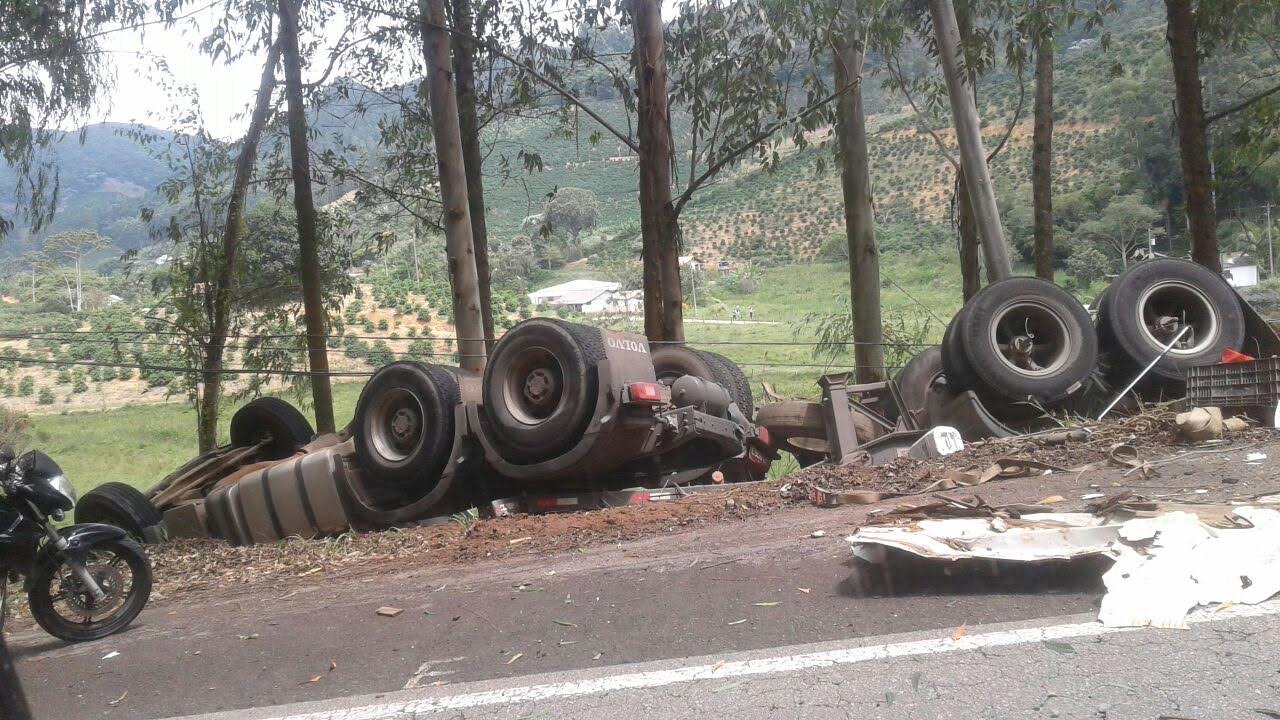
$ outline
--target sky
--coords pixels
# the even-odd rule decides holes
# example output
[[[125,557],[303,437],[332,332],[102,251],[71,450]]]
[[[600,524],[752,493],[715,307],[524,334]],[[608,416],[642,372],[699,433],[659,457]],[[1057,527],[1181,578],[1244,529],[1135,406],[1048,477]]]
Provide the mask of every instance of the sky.
[[[199,42],[223,11],[222,0],[214,0],[173,28],[155,25],[135,30],[122,30],[105,35],[101,43],[114,69],[114,88],[84,120],[91,122],[143,123],[167,129],[172,128],[175,113],[190,111],[190,94],[179,92],[179,88],[190,88],[198,99],[206,128],[216,137],[231,139],[241,136],[248,122],[248,109],[254,98],[262,70],[263,55],[251,55],[232,63],[212,60],[198,49]],[[341,10],[326,7],[325,36],[316,56],[327,60],[329,49],[338,45],[346,20]],[[321,61],[314,71],[303,70],[304,84],[322,71]],[[336,74],[343,68],[340,62]]]
[[[90,115],[89,122],[140,122],[165,128],[173,126],[173,84],[190,86],[196,91],[207,126],[214,136],[228,138],[241,134],[248,120],[243,116],[253,99],[261,70],[261,58],[249,57],[233,64],[215,63],[198,51],[199,32],[189,26],[169,28],[154,26],[138,31],[120,31],[104,38],[103,45],[115,70],[115,91],[109,94]],[[198,17],[206,28],[218,8],[212,8]]]

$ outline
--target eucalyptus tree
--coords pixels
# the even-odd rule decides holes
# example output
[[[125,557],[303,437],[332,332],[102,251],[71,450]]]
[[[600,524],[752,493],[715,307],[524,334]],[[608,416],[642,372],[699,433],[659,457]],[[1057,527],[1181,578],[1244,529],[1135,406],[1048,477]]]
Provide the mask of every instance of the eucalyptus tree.
[[[25,221],[35,234],[49,223],[58,204],[58,179],[55,165],[42,153],[58,137],[60,128],[81,118],[111,85],[110,66],[100,44],[106,34],[150,22],[164,22],[168,16],[149,0],[6,0],[0,19],[0,159],[14,170],[17,178],[11,211],[7,203],[0,212],[0,240],[14,229],[16,220]]]
[[[492,52],[506,56],[520,77],[512,86],[520,93],[539,86],[561,96],[567,118],[583,113],[596,125],[588,137],[596,143],[609,134],[638,159],[646,334],[654,341],[678,341],[684,338],[679,256],[683,240],[678,218],[697,193],[739,163],[755,161],[770,171],[781,161],[783,143],[803,147],[810,141],[806,134],[825,120],[821,112],[848,88],[835,88],[825,93],[806,71],[807,56],[793,40],[798,18],[815,19],[809,4],[772,0],[688,0],[677,5],[668,22],[656,0],[572,0],[563,7],[531,7],[515,2],[505,8],[515,38],[506,49],[490,46]],[[622,121],[607,119],[573,82],[574,74],[588,69],[605,74],[626,109]],[[688,124],[687,146],[674,148],[673,118]],[[632,44],[629,52],[612,48],[620,30],[630,30]]]
[[[1280,93],[1280,85],[1275,85],[1218,112],[1207,111],[1202,76],[1202,64],[1219,52],[1249,47],[1251,43],[1263,44],[1275,53],[1274,38],[1280,23],[1280,3],[1275,0],[1165,0],[1167,22],[1166,35],[1173,67],[1177,134],[1183,179],[1187,221],[1193,260],[1215,271],[1221,271],[1213,180],[1213,170],[1210,158],[1208,131],[1211,123]]]

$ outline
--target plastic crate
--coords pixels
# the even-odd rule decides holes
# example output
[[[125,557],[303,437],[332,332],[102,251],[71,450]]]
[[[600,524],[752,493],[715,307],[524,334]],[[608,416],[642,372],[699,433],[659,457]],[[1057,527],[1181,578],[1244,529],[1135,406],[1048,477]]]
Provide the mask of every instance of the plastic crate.
[[[1275,408],[1280,401],[1280,356],[1249,361],[1194,367],[1189,370],[1187,378],[1187,399],[1193,406],[1210,407],[1262,407]]]

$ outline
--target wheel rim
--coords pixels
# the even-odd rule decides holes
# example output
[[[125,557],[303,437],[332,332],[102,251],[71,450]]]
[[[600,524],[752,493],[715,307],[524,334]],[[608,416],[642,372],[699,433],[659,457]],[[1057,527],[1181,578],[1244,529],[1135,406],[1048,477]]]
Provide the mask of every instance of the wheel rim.
[[[371,435],[374,446],[379,455],[393,462],[401,462],[410,457],[423,441],[426,429],[426,416],[422,403],[415,394],[404,388],[394,388],[382,394],[378,403],[370,414],[372,421]]]
[[[1218,333],[1218,318],[1211,302],[1206,294],[1198,288],[1182,281],[1168,280],[1154,284],[1141,295],[1137,304],[1139,324],[1146,339],[1157,348],[1162,348],[1172,342],[1185,327],[1191,328],[1168,352],[1172,355],[1192,355],[1200,353],[1212,345]]]
[[[107,620],[123,606],[132,592],[134,584],[133,570],[124,556],[112,552],[96,551],[89,555],[87,569],[104,594],[102,601],[95,601],[68,567],[63,567],[57,579],[58,589],[50,597],[53,610],[66,622],[79,625],[93,625]]]
[[[1009,368],[1025,376],[1040,377],[1054,374],[1066,364],[1074,349],[1075,341],[1070,335],[1061,316],[1045,303],[1024,300],[1008,303],[994,314],[989,333],[989,340],[996,356]]]
[[[505,405],[516,420],[527,425],[536,425],[544,421],[555,413],[565,401],[565,373],[562,365],[553,352],[541,346],[533,346],[522,350],[513,358],[503,384],[503,393]]]

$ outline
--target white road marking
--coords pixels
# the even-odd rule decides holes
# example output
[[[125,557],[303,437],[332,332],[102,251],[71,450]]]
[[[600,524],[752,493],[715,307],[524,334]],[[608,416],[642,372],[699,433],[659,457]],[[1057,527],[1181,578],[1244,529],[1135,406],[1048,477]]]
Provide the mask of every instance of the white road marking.
[[[452,674],[456,671],[448,670],[437,670],[433,668],[437,665],[459,662],[467,658],[463,656],[445,659],[429,660],[421,664],[415,672],[406,683],[404,687],[406,690],[420,687],[423,680],[427,678],[439,677]]]
[[[274,717],[269,720],[386,720],[434,712],[585,696],[623,690],[652,688],[703,680],[786,673],[912,656],[954,653],[986,648],[1012,646],[1054,640],[1102,636],[1136,631],[1142,628],[1109,628],[1097,622],[1088,622],[970,634],[955,640],[947,638],[865,646],[821,652],[701,665],[656,671],[620,674],[599,678],[550,684],[522,686],[503,689],[372,705],[354,708]],[[1280,599],[1257,605],[1198,610],[1188,617],[1188,623],[1195,624],[1280,614]]]

